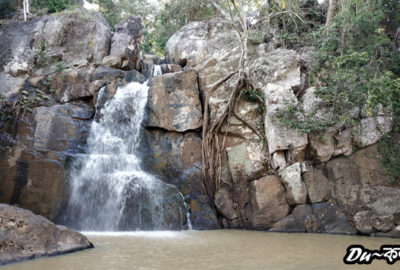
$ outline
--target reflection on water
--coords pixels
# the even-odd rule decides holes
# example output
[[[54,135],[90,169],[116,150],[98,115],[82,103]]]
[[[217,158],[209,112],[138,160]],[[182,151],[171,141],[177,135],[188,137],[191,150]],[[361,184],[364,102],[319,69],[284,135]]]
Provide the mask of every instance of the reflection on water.
[[[56,257],[46,258],[3,266],[1,270],[8,270],[26,269],[33,270],[56,269],[64,270],[75,269],[81,270],[90,269],[100,270],[105,269],[175,269],[271,269],[303,269],[308,270],[319,269],[398,269],[398,262],[392,266],[387,265],[384,261],[373,261],[372,265],[357,266],[348,266],[343,264],[343,258],[349,245],[354,244],[360,244],[369,249],[379,249],[382,244],[400,244],[398,239],[360,237],[336,235],[308,234],[290,234],[227,230],[218,231],[184,231],[172,232],[168,231],[154,232],[113,232],[107,233],[89,232],[85,233],[97,248],[84,251]]]

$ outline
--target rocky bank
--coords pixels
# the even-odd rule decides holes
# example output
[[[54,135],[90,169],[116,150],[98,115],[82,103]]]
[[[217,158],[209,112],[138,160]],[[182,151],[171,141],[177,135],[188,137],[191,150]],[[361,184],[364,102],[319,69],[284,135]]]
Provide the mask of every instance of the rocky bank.
[[[307,134],[289,129],[276,119],[276,115],[290,102],[301,106],[306,113],[313,111],[319,101],[314,88],[308,85],[307,78],[313,52],[313,48],[303,48],[296,51],[280,48],[273,42],[250,46],[249,77],[265,97],[263,104],[241,96],[237,109],[238,115],[258,129],[264,140],[240,120],[232,115],[219,134],[220,141],[225,141],[222,159],[221,181],[213,202],[209,202],[202,185],[201,176],[201,133],[204,111],[204,98],[216,82],[237,69],[240,48],[228,26],[217,19],[207,22],[192,22],[173,35],[168,42],[165,51],[165,59],[140,54],[142,25],[140,18],[130,18],[115,27],[112,33],[100,13],[77,9],[29,21],[5,25],[0,30],[0,83],[2,96],[9,101],[26,100],[18,116],[2,120],[0,138],[0,202],[16,204],[57,221],[68,198],[69,165],[75,156],[85,152],[86,137],[94,115],[101,115],[101,106],[114,95],[118,87],[132,81],[143,82],[151,75],[155,64],[160,64],[163,74],[152,79],[147,108],[143,141],[143,159],[146,169],[164,181],[179,188],[189,206],[192,226],[197,229],[239,228],[297,232],[318,232],[391,236],[400,236],[400,188],[387,182],[385,170],[380,163],[376,143],[391,128],[391,114],[383,112],[375,117],[364,116],[358,108],[354,108],[354,118],[361,117],[359,124],[349,130],[340,122],[321,134]],[[217,88],[210,98],[209,114],[212,121],[222,112],[238,77],[232,76],[228,81]],[[98,101],[98,91],[105,86],[105,94]],[[322,117],[330,111],[321,111],[315,117]]]
[[[8,263],[45,256],[51,256],[68,253],[93,247],[92,243],[89,242],[87,238],[78,232],[72,231],[63,226],[54,224],[42,216],[33,214],[31,211],[11,206],[4,204],[0,204],[0,264]]]

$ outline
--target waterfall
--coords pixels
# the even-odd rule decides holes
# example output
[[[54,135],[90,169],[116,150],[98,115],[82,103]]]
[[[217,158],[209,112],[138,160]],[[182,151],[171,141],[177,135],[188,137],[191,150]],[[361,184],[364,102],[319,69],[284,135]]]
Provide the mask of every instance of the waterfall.
[[[187,221],[185,204],[182,195],[176,187],[165,183],[148,173],[142,170],[140,155],[138,149],[140,144],[141,124],[144,117],[149,88],[148,83],[141,84],[133,82],[118,89],[112,99],[107,101],[101,111],[101,115],[97,121],[93,121],[88,138],[87,149],[87,154],[82,155],[75,160],[71,173],[70,182],[70,199],[64,215],[65,224],[79,230],[113,231],[120,230],[153,230],[184,229]],[[105,93],[105,86],[100,90],[98,101]],[[159,75],[161,70],[155,66],[154,73]]]

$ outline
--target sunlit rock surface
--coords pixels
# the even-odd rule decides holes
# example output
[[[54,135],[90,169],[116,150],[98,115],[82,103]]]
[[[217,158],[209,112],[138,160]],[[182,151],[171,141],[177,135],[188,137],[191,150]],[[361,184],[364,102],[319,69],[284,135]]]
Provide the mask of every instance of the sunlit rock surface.
[[[33,214],[31,211],[16,207],[4,204],[0,204],[0,231],[1,235],[0,244],[0,264],[2,264],[35,258],[39,257],[56,255],[68,253],[93,247],[92,243],[84,236],[63,226],[58,226],[41,216]]]

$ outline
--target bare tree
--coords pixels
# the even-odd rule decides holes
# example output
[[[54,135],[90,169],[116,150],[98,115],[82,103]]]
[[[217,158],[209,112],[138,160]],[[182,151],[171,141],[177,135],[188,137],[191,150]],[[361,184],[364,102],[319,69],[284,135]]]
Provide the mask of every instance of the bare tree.
[[[326,22],[326,26],[329,26],[331,23],[333,19],[337,4],[337,0],[329,0],[329,4],[327,13]]]
[[[204,187],[212,203],[214,196],[219,187],[221,172],[221,155],[224,148],[225,137],[220,143],[217,134],[232,114],[251,129],[263,140],[264,136],[254,127],[249,123],[240,117],[236,110],[239,94],[242,89],[251,89],[256,90],[249,77],[248,56],[248,41],[250,30],[256,27],[262,22],[269,21],[272,17],[285,14],[302,19],[298,14],[294,12],[288,7],[284,8],[280,11],[261,14],[261,10],[268,10],[269,0],[263,0],[255,1],[251,0],[209,0],[218,12],[221,17],[223,22],[231,26],[235,31],[241,50],[237,71],[229,74],[224,78],[216,82],[206,94],[204,112],[202,134],[202,177]],[[213,119],[209,119],[209,101],[216,89],[237,74],[237,79],[236,86],[229,95],[228,103],[221,115]],[[250,23],[250,15],[252,23]]]
[[[23,9],[24,17],[24,21],[27,21],[27,14],[30,14],[30,10],[29,12],[30,7],[29,0],[23,0]]]

